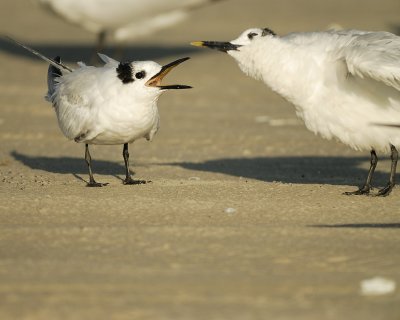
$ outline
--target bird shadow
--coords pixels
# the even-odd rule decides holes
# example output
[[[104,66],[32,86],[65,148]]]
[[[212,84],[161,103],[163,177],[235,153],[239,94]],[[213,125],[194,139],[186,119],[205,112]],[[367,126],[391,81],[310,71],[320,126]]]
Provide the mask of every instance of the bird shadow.
[[[355,228],[359,229],[363,228],[367,228],[388,229],[399,229],[400,227],[400,223],[352,223],[350,224],[334,224],[330,225],[326,224],[310,225],[307,227],[318,228]]]
[[[197,50],[189,45],[175,46],[141,45],[134,46],[125,46],[123,49],[123,54],[121,54],[120,50],[115,50],[108,47],[100,52],[120,60],[126,59],[130,61],[141,60],[155,60],[173,56],[198,54],[200,50]],[[89,63],[94,52],[93,45],[89,44],[52,44],[32,43],[27,45],[38,51],[46,56],[51,58],[56,56],[60,56],[64,62],[74,62],[81,61]],[[38,59],[29,52],[8,40],[0,38],[0,50],[8,54],[28,59]]]
[[[11,157],[32,169],[37,169],[53,173],[72,174],[78,179],[84,180],[80,177],[76,174],[88,174],[88,168],[83,158],[63,157],[30,156],[19,153],[16,151],[11,151]],[[92,160],[92,168],[95,174],[113,175],[125,173],[125,168],[124,166],[114,162],[101,160]]]
[[[303,157],[265,157],[243,158],[228,158],[209,160],[202,162],[195,162],[163,163],[162,165],[178,166],[190,170],[225,174],[233,176],[270,182],[278,182],[300,184],[354,185],[363,183],[368,170],[358,167],[368,160],[362,157],[328,157],[306,156]],[[32,169],[36,169],[54,173],[87,174],[87,166],[83,158],[61,157],[31,156],[12,151],[11,157]],[[115,175],[124,173],[125,167],[121,164],[109,161],[99,160],[92,160],[92,168],[96,174]],[[388,174],[376,171],[374,177],[374,185],[385,185]]]
[[[343,185],[351,185],[362,184],[366,178],[368,170],[359,167],[360,165],[368,163],[368,159],[361,157],[330,157],[302,156],[300,157],[265,157],[243,158],[225,158],[212,160],[208,160],[203,162],[190,162],[168,163],[168,165],[178,166],[186,169],[198,171],[218,173],[268,182],[277,182],[301,184],[320,184]],[[374,185],[385,185],[388,178],[388,174],[375,171],[374,180]]]

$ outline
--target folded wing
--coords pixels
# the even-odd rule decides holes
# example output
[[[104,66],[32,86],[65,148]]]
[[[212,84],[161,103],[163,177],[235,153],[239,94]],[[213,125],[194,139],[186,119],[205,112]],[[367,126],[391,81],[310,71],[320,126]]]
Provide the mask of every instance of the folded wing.
[[[387,32],[372,32],[354,36],[348,46],[343,49],[343,57],[349,73],[362,78],[367,77],[380,81],[400,91],[400,37]]]

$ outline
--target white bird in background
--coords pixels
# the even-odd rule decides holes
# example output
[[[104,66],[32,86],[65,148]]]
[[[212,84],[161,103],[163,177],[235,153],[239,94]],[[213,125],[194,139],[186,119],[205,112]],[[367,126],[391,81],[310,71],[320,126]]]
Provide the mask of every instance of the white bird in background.
[[[110,36],[117,42],[123,42],[141,36],[147,35],[185,20],[190,14],[191,10],[201,7],[220,0],[37,0],[43,6],[60,17],[71,23],[79,26],[89,31],[98,35],[98,40],[97,51],[100,51],[104,46],[106,36]]]
[[[366,182],[359,190],[344,194],[369,194],[373,174],[378,161],[376,151],[386,152],[390,150],[392,163],[389,183],[376,194],[385,197],[391,192],[395,184],[395,177],[398,155],[397,149],[400,145],[400,133],[389,126],[377,126],[372,123],[393,124],[400,119],[400,37],[387,32],[371,32],[354,30],[301,33],[293,33],[280,37],[269,29],[254,28],[245,31],[237,39],[230,42],[198,41],[191,45],[207,47],[225,52],[234,58],[243,72],[256,79],[262,80],[274,91],[281,95],[295,106],[297,115],[303,119],[307,128],[327,139],[335,138],[356,150],[371,150],[371,164]]]
[[[78,63],[80,67],[74,71],[62,63],[60,58],[50,59],[30,48],[14,40],[9,39],[50,63],[48,71],[48,92],[46,99],[53,104],[57,117],[60,129],[67,138],[80,143],[85,143],[85,159],[88,166],[90,179],[88,186],[100,187],[106,184],[98,183],[94,180],[91,167],[91,157],[89,151],[89,144],[111,145],[123,144],[123,156],[125,164],[126,174],[124,184],[139,184],[147,182],[140,180],[133,180],[129,168],[129,159],[128,144],[143,137],[151,141],[159,127],[159,115],[157,105],[158,98],[167,89],[187,89],[192,87],[184,85],[161,85],[162,79],[175,67],[190,58],[183,58],[162,66],[153,61],[119,62],[102,54],[98,54],[105,63],[102,67],[87,66],[82,63]]]

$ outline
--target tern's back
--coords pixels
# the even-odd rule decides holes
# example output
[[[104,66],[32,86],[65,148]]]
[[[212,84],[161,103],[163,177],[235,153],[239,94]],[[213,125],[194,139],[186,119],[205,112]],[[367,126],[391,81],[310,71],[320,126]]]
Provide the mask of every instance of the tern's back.
[[[48,78],[49,88],[48,98],[52,103],[55,109],[60,128],[65,136],[70,139],[75,139],[80,136],[88,130],[89,123],[93,121],[94,111],[92,107],[97,104],[101,100],[99,84],[99,68],[84,66],[75,70],[70,73],[65,73],[62,75],[52,72],[56,67],[50,66]]]

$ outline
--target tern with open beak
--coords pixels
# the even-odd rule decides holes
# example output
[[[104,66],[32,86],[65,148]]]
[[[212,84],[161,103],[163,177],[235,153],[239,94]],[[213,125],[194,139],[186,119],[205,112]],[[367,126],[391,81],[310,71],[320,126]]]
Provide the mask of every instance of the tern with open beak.
[[[151,141],[159,127],[159,117],[157,102],[161,94],[167,90],[174,89],[187,89],[192,87],[185,85],[165,85],[161,84],[164,77],[174,68],[190,58],[182,58],[163,66],[151,61],[119,62],[102,54],[98,54],[105,64],[101,67],[88,66],[78,62],[79,68],[74,70],[63,64],[59,58],[49,59],[36,51],[14,40],[9,39],[48,62],[50,65],[48,71],[48,91],[46,98],[53,106],[56,113],[60,129],[67,138],[85,144],[85,158],[89,171],[89,181],[87,185],[91,187],[98,187],[106,185],[95,181],[92,173],[91,158],[89,151],[89,144],[112,145],[123,144],[123,156],[125,164],[126,176],[123,183],[128,185],[145,183],[146,181],[132,179],[129,167],[129,159],[128,144],[143,137]]]

